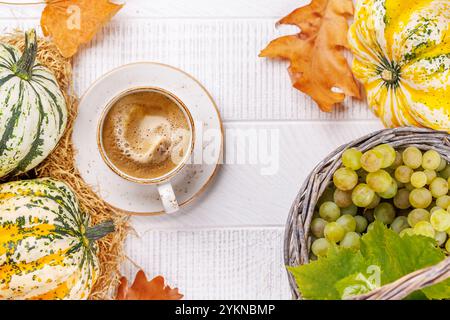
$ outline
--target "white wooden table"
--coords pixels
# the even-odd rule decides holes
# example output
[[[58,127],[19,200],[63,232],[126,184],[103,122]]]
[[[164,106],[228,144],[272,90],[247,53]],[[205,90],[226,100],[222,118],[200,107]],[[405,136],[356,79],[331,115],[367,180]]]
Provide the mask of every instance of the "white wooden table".
[[[173,65],[185,70],[201,81],[211,93],[219,106],[227,132],[273,132],[280,147],[274,159],[279,165],[275,175],[262,175],[260,170],[266,166],[255,164],[224,164],[208,191],[195,202],[176,215],[156,217],[136,217],[131,220],[138,234],[130,237],[127,242],[128,262],[123,265],[123,273],[131,278],[138,267],[142,267],[149,276],[164,275],[170,284],[178,287],[187,299],[289,299],[290,295],[282,258],[284,225],[291,203],[307,175],[317,163],[336,147],[364,134],[382,128],[380,124],[361,102],[348,101],[333,114],[321,114],[310,98],[292,89],[285,63],[260,59],[257,54],[271,40],[277,36],[296,32],[294,27],[275,28],[274,22],[308,0],[129,0],[122,11],[98,34],[93,42],[81,50],[74,62],[76,92],[81,96],[91,83],[105,72],[123,64],[139,61],[155,61]],[[37,26],[42,6],[25,7],[0,5],[0,31]],[[235,149],[237,142],[228,135],[225,156]]]

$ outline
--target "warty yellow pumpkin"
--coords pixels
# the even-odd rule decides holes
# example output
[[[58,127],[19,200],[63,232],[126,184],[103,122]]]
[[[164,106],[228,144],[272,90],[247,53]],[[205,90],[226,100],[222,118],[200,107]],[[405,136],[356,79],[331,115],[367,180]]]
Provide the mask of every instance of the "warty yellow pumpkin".
[[[437,130],[450,131],[450,0],[358,0],[356,5],[355,20],[349,31],[349,42],[354,55],[353,72],[365,87],[369,105],[382,120],[387,127],[410,126],[428,127]]]
[[[114,230],[113,222],[108,222],[95,226],[91,226],[90,216],[80,210],[78,201],[72,190],[64,183],[50,179],[40,179],[6,183],[0,186],[0,299],[23,300],[27,299],[42,300],[58,300],[87,299],[99,275],[99,262],[97,256],[98,250],[96,241]]]

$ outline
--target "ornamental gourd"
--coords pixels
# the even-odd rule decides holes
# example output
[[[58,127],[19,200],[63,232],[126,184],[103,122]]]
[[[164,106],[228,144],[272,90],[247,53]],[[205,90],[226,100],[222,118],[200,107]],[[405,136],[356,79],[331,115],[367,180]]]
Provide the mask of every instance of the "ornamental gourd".
[[[25,49],[22,55],[17,48],[4,43],[0,43],[0,178],[8,175],[13,176],[27,171],[37,166],[50,154],[57,144],[66,128],[67,120],[67,110],[64,96],[53,73],[36,60],[37,47],[36,31],[32,30],[25,35]]]
[[[92,288],[99,274],[99,262],[97,256],[97,250],[96,241],[114,230],[113,222],[108,222],[92,227],[90,225],[90,217],[81,211],[76,197],[73,192],[66,184],[50,179],[40,179],[7,183],[0,186],[0,299],[37,299],[41,300],[70,299],[87,299]]]
[[[369,105],[382,120],[387,127],[408,126],[408,125],[419,126],[450,132],[450,0],[358,0],[354,22],[349,32],[349,42],[355,57],[353,65],[354,75],[365,85]]]

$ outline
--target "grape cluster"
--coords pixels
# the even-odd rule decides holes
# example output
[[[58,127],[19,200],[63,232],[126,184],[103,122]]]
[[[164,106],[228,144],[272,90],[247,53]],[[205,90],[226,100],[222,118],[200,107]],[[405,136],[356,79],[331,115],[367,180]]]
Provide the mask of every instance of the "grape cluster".
[[[389,144],[382,144],[364,153],[355,148],[346,150],[342,157],[343,166],[334,173],[332,185],[327,188],[318,203],[314,218],[311,224],[311,232],[315,238],[311,250],[316,257],[325,256],[333,243],[345,248],[359,249],[361,235],[370,230],[375,220],[380,221],[402,236],[406,235],[420,235],[434,238],[439,246],[450,252],[450,197],[449,193],[450,175],[450,165],[438,152],[431,150],[424,152],[413,146],[397,151]]]

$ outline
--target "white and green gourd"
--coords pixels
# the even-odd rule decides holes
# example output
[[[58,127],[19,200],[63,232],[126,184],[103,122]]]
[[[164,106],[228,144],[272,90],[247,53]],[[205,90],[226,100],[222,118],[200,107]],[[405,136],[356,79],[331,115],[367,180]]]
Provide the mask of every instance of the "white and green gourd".
[[[63,134],[67,124],[67,109],[64,96],[53,73],[36,60],[37,50],[37,39],[35,29],[25,33],[25,49],[23,54],[16,47],[0,42],[0,177],[15,176],[30,170],[38,165],[53,151]]]
[[[97,240],[114,231],[114,226],[111,220],[95,226],[91,226],[90,216],[80,210],[79,203],[73,191],[64,183],[50,179],[38,179],[13,182],[0,185],[0,299],[17,300],[72,300],[87,299],[99,275],[99,266]]]
[[[349,43],[354,56],[353,71],[355,75],[363,84],[366,89],[369,106],[387,127],[410,126],[425,127],[450,132],[450,1],[446,0],[357,0],[355,19],[349,31]]]

